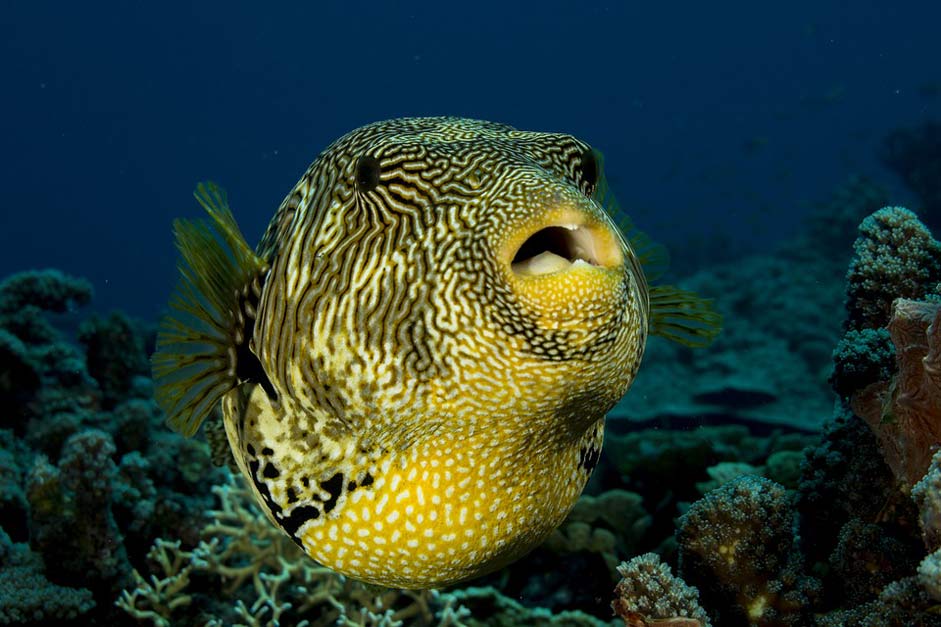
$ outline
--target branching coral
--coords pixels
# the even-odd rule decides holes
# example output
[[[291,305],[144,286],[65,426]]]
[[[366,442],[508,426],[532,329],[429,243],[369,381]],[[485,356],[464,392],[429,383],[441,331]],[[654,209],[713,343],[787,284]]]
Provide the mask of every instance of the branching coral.
[[[229,483],[213,488],[221,506],[209,513],[211,520],[203,529],[200,543],[192,550],[182,549],[179,542],[157,541],[148,556],[159,568],[159,574],[147,578],[134,571],[135,587],[123,591],[116,604],[130,615],[159,627],[173,624],[176,610],[194,605],[196,596],[193,581],[197,576],[217,580],[224,598],[231,599],[228,607],[202,607],[203,612],[215,613],[216,624],[230,624],[235,620],[244,625],[275,627],[290,614],[292,623],[299,626],[394,627],[407,624],[460,627],[464,612],[452,602],[433,593],[377,589],[345,578],[313,562],[284,534],[272,526],[257,509],[251,496],[239,479],[230,477]],[[249,601],[240,596],[250,589]]]
[[[68,276],[56,270],[29,271],[15,274],[0,282],[0,314],[13,314],[32,307],[45,311],[62,313],[90,302],[93,292],[91,285],[88,281]]]

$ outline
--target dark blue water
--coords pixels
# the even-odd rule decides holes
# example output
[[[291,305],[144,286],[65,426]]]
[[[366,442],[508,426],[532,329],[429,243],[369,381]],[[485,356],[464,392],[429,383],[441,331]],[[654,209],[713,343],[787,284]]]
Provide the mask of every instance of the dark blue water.
[[[0,231],[0,272],[52,265],[93,280],[97,305],[150,317],[159,311],[175,279],[170,219],[199,213],[190,193],[198,180],[213,179],[225,187],[248,240],[257,239],[280,200],[313,158],[334,138],[363,123],[395,116],[449,114],[494,119],[528,129],[568,131],[604,150],[615,190],[636,221],[680,255],[687,239],[724,235],[745,249],[762,247],[798,229],[809,205],[851,172],[881,173],[874,149],[886,131],[940,114],[941,5],[933,2],[829,2],[798,2],[777,7],[755,2],[646,4],[617,2],[297,3],[273,8],[250,2],[149,3],[5,2],[0,20],[2,96],[0,107],[2,227]]]

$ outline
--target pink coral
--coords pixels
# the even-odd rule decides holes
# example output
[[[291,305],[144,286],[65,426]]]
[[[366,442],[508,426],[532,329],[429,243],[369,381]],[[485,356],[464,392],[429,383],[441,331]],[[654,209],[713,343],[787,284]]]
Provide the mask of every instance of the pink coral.
[[[851,404],[854,412],[865,420],[876,434],[886,461],[906,491],[925,474],[933,454],[941,445],[941,303],[899,299],[894,302],[888,329],[895,348],[898,373],[890,380],[869,385],[852,397]]]

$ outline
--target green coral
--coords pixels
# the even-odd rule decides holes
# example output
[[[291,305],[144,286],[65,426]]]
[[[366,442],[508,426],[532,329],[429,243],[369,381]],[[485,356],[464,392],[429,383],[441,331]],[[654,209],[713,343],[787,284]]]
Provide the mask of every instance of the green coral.
[[[729,461],[725,462],[721,462],[705,469],[709,477],[709,481],[697,482],[696,486],[700,493],[704,495],[710,491],[719,487],[739,477],[759,474],[761,469],[744,462],[738,462]]]
[[[612,627],[618,625],[623,625],[623,621],[604,621],[577,610],[554,613],[542,608],[532,608],[524,606],[516,601],[505,596],[492,587],[470,587],[439,595],[471,613],[461,619],[466,627]]]
[[[796,489],[801,479],[802,465],[805,456],[803,451],[785,450],[780,450],[769,455],[765,464],[763,475],[788,489]]]
[[[103,431],[89,429],[75,434],[66,441],[58,465],[54,466],[43,456],[37,456],[27,482],[27,495],[30,505],[30,546],[56,565],[57,581],[71,583],[87,581],[90,569],[100,584],[107,585],[127,574],[128,566],[122,534],[112,514],[111,503],[117,469],[113,459],[115,447],[111,437]]]

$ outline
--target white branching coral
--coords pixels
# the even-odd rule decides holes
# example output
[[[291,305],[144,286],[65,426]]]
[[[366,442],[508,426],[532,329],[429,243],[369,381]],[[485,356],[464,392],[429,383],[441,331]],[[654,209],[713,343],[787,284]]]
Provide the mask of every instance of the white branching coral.
[[[211,625],[231,624],[252,627],[276,627],[289,615],[297,627],[403,627],[407,625],[442,627],[465,627],[461,621],[470,614],[450,596],[431,591],[416,592],[378,588],[350,580],[312,561],[284,534],[273,526],[255,506],[253,499],[240,478],[230,477],[228,483],[212,488],[220,502],[220,508],[209,512],[210,521],[202,530],[202,539],[193,550],[184,550],[179,543],[158,539],[148,555],[160,572],[147,578],[134,570],[135,588],[124,591],[115,604],[133,617],[160,627],[173,625],[174,611],[194,604],[193,574],[219,579],[223,596],[232,602],[227,608],[204,608],[226,614],[209,621]],[[243,594],[250,585],[252,594]]]

